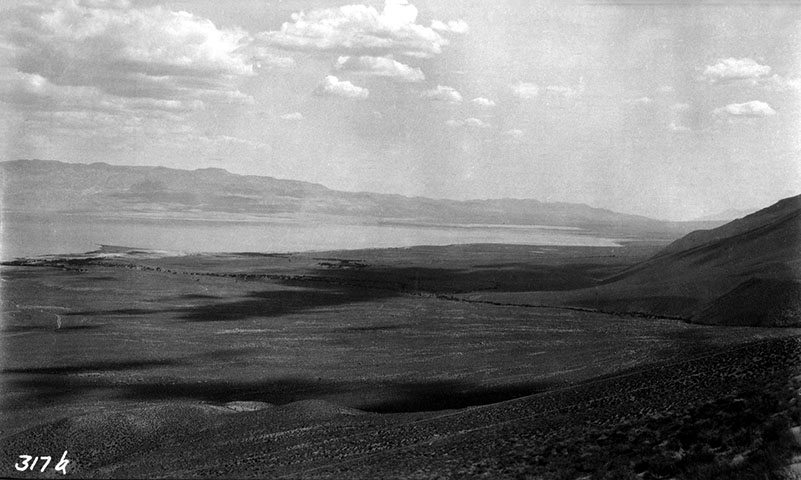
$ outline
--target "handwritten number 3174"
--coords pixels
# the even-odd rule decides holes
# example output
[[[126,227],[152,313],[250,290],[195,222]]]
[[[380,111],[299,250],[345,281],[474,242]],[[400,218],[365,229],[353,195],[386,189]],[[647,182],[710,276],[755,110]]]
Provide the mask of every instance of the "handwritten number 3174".
[[[48,456],[34,457],[27,455],[19,455],[19,458],[23,461],[15,464],[15,468],[19,471],[34,470],[39,460],[45,461],[41,468],[40,472],[44,472],[52,461],[52,457]],[[66,476],[66,468],[70,461],[66,457],[68,451],[65,451],[61,459],[54,468],[56,472],[59,472]]]

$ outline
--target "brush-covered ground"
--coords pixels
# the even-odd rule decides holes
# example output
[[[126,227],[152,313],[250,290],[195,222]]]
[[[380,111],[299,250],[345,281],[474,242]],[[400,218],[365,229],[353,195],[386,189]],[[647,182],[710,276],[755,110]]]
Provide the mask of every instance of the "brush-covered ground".
[[[482,291],[559,291],[589,287],[651,255],[661,246],[642,243],[617,248],[481,245],[273,255],[251,254],[172,256],[110,248],[97,254],[13,262],[2,267],[0,477],[62,476],[51,468],[43,473],[15,471],[18,455],[59,455],[68,450],[69,476],[115,478],[195,477],[396,478],[778,478],[799,452],[790,428],[801,423],[798,400],[801,330],[700,326],[669,319],[614,315],[573,309],[521,307],[454,300],[459,293]]]

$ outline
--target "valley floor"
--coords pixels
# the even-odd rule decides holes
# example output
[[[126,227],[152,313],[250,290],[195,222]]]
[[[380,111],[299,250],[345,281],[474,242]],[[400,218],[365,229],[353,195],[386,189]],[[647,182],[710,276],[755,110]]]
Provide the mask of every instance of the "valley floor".
[[[587,287],[653,253],[655,245],[635,244],[619,248],[483,245],[275,255],[243,254],[168,257],[142,252],[37,259],[1,267],[2,280],[0,476],[31,477],[12,468],[19,455],[59,455],[67,449],[74,477],[166,477],[427,478],[447,477],[530,478],[751,478],[782,469],[799,452],[788,429],[800,422],[797,396],[801,329],[710,328],[670,319],[644,318],[562,308],[517,307],[454,300],[461,294],[492,291],[566,290]]]

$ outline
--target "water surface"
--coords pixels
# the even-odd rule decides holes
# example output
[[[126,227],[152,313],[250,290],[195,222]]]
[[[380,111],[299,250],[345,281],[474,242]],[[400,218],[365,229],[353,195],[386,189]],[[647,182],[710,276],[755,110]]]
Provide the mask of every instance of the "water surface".
[[[293,252],[315,250],[399,247],[419,245],[442,245],[476,243],[493,243],[580,246],[618,246],[614,239],[600,237],[578,229],[546,226],[506,225],[445,225],[349,223],[332,218],[321,221],[264,218],[245,221],[151,218],[116,218],[78,215],[5,213],[2,219],[2,249],[0,256],[3,260],[24,256],[84,252],[96,249],[101,244],[126,246],[188,253],[203,252]]]

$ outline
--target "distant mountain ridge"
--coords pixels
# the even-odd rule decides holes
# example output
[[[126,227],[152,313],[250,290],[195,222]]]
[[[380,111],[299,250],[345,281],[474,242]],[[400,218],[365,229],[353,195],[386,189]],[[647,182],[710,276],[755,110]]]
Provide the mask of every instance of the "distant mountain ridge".
[[[364,192],[341,192],[313,183],[259,176],[236,175],[219,168],[207,168],[189,171],[160,167],[118,166],[101,163],[86,164],[39,160],[0,161],[4,197],[3,208],[9,211],[105,213],[110,214],[168,212],[197,215],[226,213],[252,215],[331,215],[389,222],[472,224],[482,223],[495,224],[547,225],[610,230],[619,233],[650,231],[669,238],[685,233],[695,225],[664,222],[640,216],[619,213],[582,204],[558,203],[511,199],[457,201]]]

